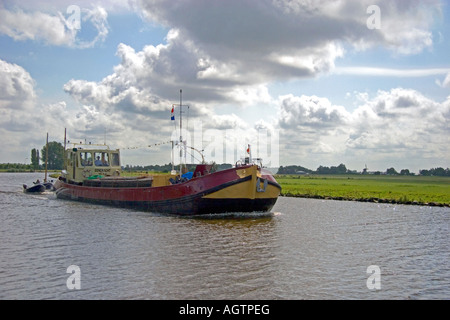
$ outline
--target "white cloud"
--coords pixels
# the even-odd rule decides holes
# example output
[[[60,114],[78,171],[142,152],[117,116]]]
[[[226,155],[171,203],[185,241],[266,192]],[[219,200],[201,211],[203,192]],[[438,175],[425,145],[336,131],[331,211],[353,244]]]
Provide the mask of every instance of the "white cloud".
[[[380,91],[376,97],[354,111],[353,116],[353,132],[347,142],[348,146],[352,148],[382,149],[401,148],[412,150],[421,150],[434,153],[438,145],[448,140],[448,105],[430,100],[415,90],[396,88],[388,92]]]
[[[60,113],[55,111],[56,106],[42,106],[37,103],[38,98],[35,89],[35,81],[28,72],[22,67],[16,64],[12,64],[0,59],[0,135],[5,138],[1,141],[4,152],[2,152],[0,162],[16,162],[19,158],[21,163],[28,154],[24,154],[24,150],[30,150],[35,147],[41,148],[45,141],[45,131],[58,124],[52,116],[58,117]],[[42,114],[46,115],[44,118]]]
[[[40,12],[26,13],[20,9],[13,12],[0,7],[0,32],[9,36],[16,40],[42,40],[45,42],[56,45],[70,45],[74,40],[74,33],[65,28],[65,24],[61,17],[45,14]]]
[[[206,3],[194,0],[184,2],[170,3],[163,1],[137,1],[131,6],[136,10],[142,10],[142,15],[153,22],[161,23],[170,28],[165,44],[149,45],[138,51],[123,43],[118,46],[117,53],[122,62],[114,68],[114,73],[97,82],[90,82],[83,80],[70,80],[63,88],[81,104],[94,105],[103,110],[121,110],[141,114],[148,111],[161,112],[176,99],[176,92],[180,87],[189,94],[190,100],[200,104],[223,103],[241,105],[272,102],[267,87],[268,83],[292,78],[309,77],[335,69],[335,60],[344,55],[344,44],[360,48],[362,41],[366,47],[381,44],[402,52],[411,44],[399,36],[410,31],[404,24],[405,18],[408,23],[417,19],[416,28],[426,31],[430,23],[430,17],[419,10],[431,11],[440,9],[436,3],[430,1],[430,8],[425,9],[413,1],[400,5],[385,1],[378,2],[382,10],[383,23],[392,29],[377,31],[369,30],[366,25],[366,8],[372,1],[322,2],[246,1],[210,1]],[[356,69],[337,69],[338,73],[386,74],[384,70],[362,68]],[[436,74],[437,70],[392,70],[393,75],[423,76],[424,72]],[[384,33],[393,33],[401,38],[403,42],[389,40]],[[342,116],[344,111],[335,112],[316,116]],[[200,113],[204,113],[207,107],[199,107]],[[423,47],[429,46],[429,42],[423,40]],[[318,123],[327,123],[318,118]]]
[[[106,39],[108,33],[107,12],[103,7],[79,8],[79,14],[76,18],[79,22],[81,28],[86,27],[87,24],[91,24],[96,29],[97,33],[93,39],[88,40],[79,38],[80,28],[74,28],[72,11],[70,16],[63,12],[50,13],[39,11],[27,12],[20,8],[8,9],[0,5],[0,34],[4,34],[18,41],[26,41],[24,40],[39,41],[50,45],[80,48],[89,48]]]
[[[364,67],[336,67],[333,72],[334,74],[343,75],[375,76],[386,77],[424,77],[436,75],[440,75],[450,73],[450,68],[439,68],[417,69],[402,69],[386,68]]]
[[[219,130],[236,129],[244,130],[248,128],[248,124],[238,116],[233,113],[232,114],[226,115],[215,115],[208,120],[211,120],[207,122],[205,128],[211,128]]]
[[[0,108],[3,110],[9,108],[23,110],[29,110],[33,106],[33,102],[36,96],[34,89],[34,81],[28,72],[20,66],[6,62],[7,61],[0,60]]]
[[[118,45],[117,54],[122,61],[114,69],[114,73],[97,82],[81,80],[70,80],[63,88],[81,104],[94,105],[103,110],[124,110],[140,114],[150,111],[161,112],[175,99],[179,87],[189,94],[189,100],[204,106],[214,104],[245,105],[261,103],[270,104],[272,100],[267,89],[267,83],[302,77],[312,77],[335,69],[335,60],[344,55],[344,47],[360,48],[363,41],[365,47],[383,45],[399,52],[407,51],[410,42],[404,43],[404,34],[410,32],[410,22],[416,21],[416,29],[427,31],[432,21],[429,12],[439,11],[439,5],[433,1],[428,2],[429,7],[424,7],[415,1],[400,4],[387,1],[374,1],[381,7],[383,24],[391,29],[369,30],[366,24],[367,15],[366,10],[373,1],[348,1],[344,2],[326,1],[315,2],[281,1],[210,1],[206,3],[195,0],[171,3],[166,1],[135,1],[130,6],[152,22],[160,23],[169,28],[165,44],[147,45],[140,52],[124,43]],[[340,73],[381,73],[386,70],[360,70],[339,69]],[[386,38],[392,33],[403,40],[399,41]],[[423,40],[423,48],[431,44],[427,40]],[[414,43],[416,49],[421,40],[415,39]],[[327,116],[343,115],[337,111]]]
[[[281,128],[293,128],[306,127],[320,129],[335,128],[338,126],[345,125],[349,122],[350,114],[345,109],[344,107],[332,105],[330,101],[326,98],[322,98],[315,96],[306,96],[296,97],[291,94],[289,95],[280,97],[280,105],[279,124]]]
[[[333,69],[335,59],[343,55],[343,45],[362,50],[375,46],[383,46],[398,54],[416,54],[431,46],[433,42],[430,28],[434,21],[434,16],[440,13],[440,4],[436,1],[389,1],[385,0],[347,1],[257,1],[210,1],[206,2],[194,0],[172,3],[156,1],[137,1],[137,5],[143,9],[145,16],[149,19],[177,29],[182,39],[193,42],[212,62],[219,61],[218,65],[210,66],[210,71],[229,69],[251,78],[251,81],[265,81],[269,79],[311,76]],[[380,7],[382,24],[380,30],[368,30],[366,21],[369,17],[365,9],[374,4]]]
[[[417,169],[426,167],[431,158],[436,163],[450,158],[448,146],[450,142],[450,131],[448,123],[450,116],[450,98],[443,102],[436,102],[426,97],[419,92],[411,89],[396,88],[389,91],[379,91],[375,97],[359,100],[360,105],[351,114],[342,107],[333,105],[328,99],[311,96],[296,97],[291,95],[280,97],[279,123],[282,139],[288,147],[291,143],[298,149],[288,148],[292,163],[306,163],[312,166],[325,165],[337,165],[337,163],[328,163],[334,159],[340,159],[349,166],[358,169],[368,162],[381,166],[378,170],[384,170],[384,166],[398,164]]]
[[[123,43],[118,45],[117,55],[121,60],[120,64],[114,67],[114,73],[97,82],[73,79],[64,85],[64,90],[73,96],[78,102],[88,105],[92,104],[104,109],[113,108],[136,112],[157,111],[166,110],[178,96],[177,89],[182,88],[189,100],[200,104],[215,101],[246,105],[261,102],[269,102],[271,98],[265,84],[246,83],[242,76],[237,73],[237,78],[218,77],[215,73],[213,63],[196,48],[193,43],[180,38],[177,30],[171,30],[167,37],[167,44],[145,46],[142,50],[137,52],[131,47]]]
[[[3,153],[0,162],[15,162],[14,158],[24,159],[24,150],[30,150],[34,148],[41,148],[45,140],[45,136],[48,131],[52,135],[58,135],[56,141],[62,141],[64,127],[74,137],[82,139],[87,138],[94,139],[95,142],[103,142],[105,131],[111,137],[117,137],[119,142],[121,133],[124,139],[132,139],[123,126],[122,116],[99,109],[93,106],[81,105],[80,108],[69,109],[65,101],[50,103],[41,103],[35,89],[35,81],[23,67],[0,60],[0,134],[4,137],[3,146],[8,151]]]

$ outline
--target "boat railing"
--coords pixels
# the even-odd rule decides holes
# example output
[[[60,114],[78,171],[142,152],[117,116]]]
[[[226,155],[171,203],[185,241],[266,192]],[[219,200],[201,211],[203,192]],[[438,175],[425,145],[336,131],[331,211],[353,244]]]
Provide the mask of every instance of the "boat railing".
[[[238,160],[235,165],[237,167],[249,165],[257,165],[258,167],[259,168],[263,168],[262,159],[263,158],[254,158],[246,157]]]
[[[80,142],[76,143],[72,142],[68,142],[68,145],[72,145],[70,149],[74,149],[75,148],[79,149],[88,148],[86,147],[92,148],[104,150],[110,150],[110,148],[108,145],[104,144],[92,144],[91,142],[87,143]]]

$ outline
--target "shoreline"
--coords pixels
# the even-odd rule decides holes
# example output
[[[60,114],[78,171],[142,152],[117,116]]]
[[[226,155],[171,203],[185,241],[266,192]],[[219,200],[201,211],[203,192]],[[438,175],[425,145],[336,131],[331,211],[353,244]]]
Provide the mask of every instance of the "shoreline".
[[[412,205],[422,206],[439,207],[450,207],[450,203],[425,202],[414,201],[404,200],[406,201],[391,199],[386,199],[374,197],[360,198],[355,198],[338,196],[338,197],[320,195],[300,194],[294,194],[289,192],[285,193],[282,192],[280,195],[282,197],[303,198],[320,199],[325,200],[348,201],[362,202],[381,203],[391,204]]]

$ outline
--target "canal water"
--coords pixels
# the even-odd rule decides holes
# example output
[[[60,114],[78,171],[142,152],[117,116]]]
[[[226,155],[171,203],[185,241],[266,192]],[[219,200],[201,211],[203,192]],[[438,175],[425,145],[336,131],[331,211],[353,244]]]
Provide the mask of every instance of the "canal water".
[[[216,217],[183,218],[110,207],[59,200],[50,192],[38,195],[24,194],[21,186],[43,178],[42,174],[30,173],[1,173],[0,178],[0,299],[267,299],[271,300],[314,299],[450,299],[450,289],[449,208],[412,206],[280,197],[271,213],[238,213]]]

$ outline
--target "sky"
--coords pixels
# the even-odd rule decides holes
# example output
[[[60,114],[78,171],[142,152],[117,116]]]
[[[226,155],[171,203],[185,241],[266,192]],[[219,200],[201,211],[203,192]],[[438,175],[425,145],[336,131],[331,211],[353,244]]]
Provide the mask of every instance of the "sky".
[[[314,170],[321,166],[336,166],[342,163],[352,170],[384,171],[388,168],[407,169],[413,172],[438,167],[450,168],[450,1],[384,0],[317,0],[196,0],[174,1],[150,0],[109,0],[15,1],[5,0],[0,3],[0,133],[3,139],[0,163],[30,163],[32,148],[42,149],[48,132],[49,140],[63,143],[65,128],[69,141],[103,143],[121,149],[122,165],[166,164],[171,161],[171,140],[178,139],[180,88],[182,92],[183,139],[202,152],[206,161],[233,162],[244,154],[249,143],[253,154],[267,160],[270,167],[300,165]],[[199,156],[192,151],[189,161],[199,161]],[[171,109],[174,104],[175,121],[171,120]]]

